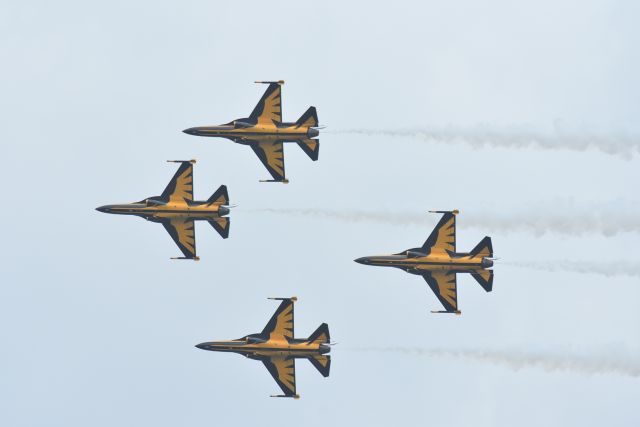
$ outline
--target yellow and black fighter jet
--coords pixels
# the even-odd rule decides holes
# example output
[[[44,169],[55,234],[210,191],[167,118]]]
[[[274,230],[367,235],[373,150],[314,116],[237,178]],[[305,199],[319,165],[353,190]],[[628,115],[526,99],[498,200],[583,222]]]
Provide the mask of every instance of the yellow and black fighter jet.
[[[234,340],[205,342],[195,346],[200,349],[214,351],[238,353],[248,358],[262,361],[267,369],[284,393],[283,395],[274,395],[270,397],[288,397],[299,398],[296,389],[295,366],[295,359],[303,358],[308,359],[325,378],[329,376],[331,360],[329,355],[331,343],[328,325],[324,322],[306,339],[294,339],[294,304],[296,297],[290,298],[269,298],[282,301],[262,332],[248,335]]]
[[[432,311],[432,313],[449,313],[462,314],[458,308],[457,287],[457,273],[470,273],[488,293],[492,290],[493,280],[493,270],[488,270],[493,264],[493,250],[490,237],[484,237],[476,247],[469,253],[456,252],[456,215],[460,212],[454,211],[430,211],[444,214],[422,247],[409,249],[397,254],[382,256],[372,256],[359,258],[354,261],[366,265],[397,267],[411,274],[422,275],[445,309],[444,311]]]
[[[230,218],[225,216],[230,213],[229,199],[227,189],[225,185],[220,186],[207,201],[193,201],[193,166],[195,160],[187,161],[167,161],[180,164],[179,168],[161,195],[147,198],[141,201],[127,204],[105,205],[95,209],[99,211],[107,213],[139,216],[149,221],[161,223],[182,252],[185,257],[175,257],[171,259],[187,259],[200,260],[196,253],[195,230],[194,222],[200,220],[207,221],[224,239],[228,237],[230,225]]]
[[[273,180],[262,180],[262,182],[277,182],[288,183],[285,174],[283,143],[288,142],[297,143],[308,156],[314,161],[318,160],[319,148],[319,139],[313,139],[319,135],[318,118],[315,107],[311,107],[295,122],[282,122],[281,87],[285,82],[281,80],[276,82],[272,81],[256,81],[268,85],[267,89],[249,117],[234,120],[226,124],[214,126],[193,127],[182,131],[190,135],[226,138],[240,144],[247,145],[251,147],[272,176]]]

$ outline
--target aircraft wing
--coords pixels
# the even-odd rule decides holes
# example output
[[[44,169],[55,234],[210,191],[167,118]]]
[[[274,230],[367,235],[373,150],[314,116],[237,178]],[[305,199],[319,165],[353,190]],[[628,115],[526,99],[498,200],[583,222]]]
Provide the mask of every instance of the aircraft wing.
[[[445,212],[441,219],[425,242],[422,248],[423,252],[427,253],[438,252],[456,252],[456,222],[455,213],[451,212]]]
[[[180,166],[167,186],[160,197],[167,202],[172,202],[193,201],[193,164],[189,161],[180,161]]]
[[[297,397],[296,391],[295,370],[295,359],[291,357],[283,356],[262,357],[262,361],[267,369],[284,393],[284,397]]]
[[[457,274],[453,271],[436,271],[432,272],[424,272],[423,277],[427,283],[447,312],[456,313],[458,312],[457,290]]]
[[[280,140],[267,140],[263,141],[255,140],[247,141],[260,160],[274,179],[277,181],[285,181],[285,168],[284,161],[283,142]]]
[[[271,82],[260,100],[254,109],[249,118],[258,124],[267,124],[282,123],[281,91],[281,85],[277,82]]]
[[[272,339],[292,339],[294,335],[294,300],[290,298],[284,298],[280,305],[271,318],[261,333],[262,336]]]
[[[166,219],[161,222],[176,244],[187,259],[193,259],[197,258],[196,253],[195,230],[194,221],[191,219],[185,219],[178,218],[174,219]]]

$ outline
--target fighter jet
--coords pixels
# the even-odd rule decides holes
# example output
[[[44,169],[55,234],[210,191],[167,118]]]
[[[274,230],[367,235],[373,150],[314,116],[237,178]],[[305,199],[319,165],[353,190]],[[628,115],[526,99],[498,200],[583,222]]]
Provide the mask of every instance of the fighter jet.
[[[175,257],[171,259],[186,259],[199,260],[196,250],[194,221],[205,220],[225,239],[229,236],[230,218],[224,216],[230,213],[229,199],[226,185],[220,186],[207,201],[193,201],[193,165],[196,160],[180,161],[169,160],[173,163],[180,163],[179,168],[161,195],[147,198],[138,202],[123,204],[107,205],[96,208],[98,211],[107,213],[138,216],[150,221],[162,224],[183,254],[183,257]]]
[[[235,340],[205,342],[195,346],[204,350],[236,353],[252,359],[262,361],[265,366],[283,392],[283,395],[274,395],[270,397],[284,397],[299,398],[296,389],[295,366],[295,359],[303,358],[308,359],[325,378],[329,376],[331,359],[329,355],[331,343],[328,325],[324,322],[306,339],[294,339],[294,304],[296,297],[289,298],[269,298],[282,301],[262,332],[251,334]]]
[[[311,107],[295,122],[282,122],[281,88],[285,81],[257,81],[256,83],[268,84],[267,89],[249,117],[237,119],[225,124],[216,126],[193,127],[182,131],[190,135],[227,138],[237,143],[250,146],[271,175],[273,179],[269,180],[261,180],[261,182],[275,182],[288,183],[285,173],[283,142],[296,142],[308,156],[314,161],[318,160],[319,148],[319,139],[313,139],[319,135],[318,118],[315,107]]]
[[[457,285],[457,273],[470,273],[487,292],[491,292],[493,283],[493,270],[488,270],[493,264],[493,250],[490,237],[484,237],[472,251],[468,253],[456,252],[456,217],[458,210],[451,211],[430,211],[444,214],[422,247],[409,249],[396,254],[383,256],[369,256],[356,259],[355,262],[367,265],[393,267],[401,269],[412,274],[421,275],[444,307],[445,311],[432,311],[432,313],[449,313],[462,314],[458,308]]]

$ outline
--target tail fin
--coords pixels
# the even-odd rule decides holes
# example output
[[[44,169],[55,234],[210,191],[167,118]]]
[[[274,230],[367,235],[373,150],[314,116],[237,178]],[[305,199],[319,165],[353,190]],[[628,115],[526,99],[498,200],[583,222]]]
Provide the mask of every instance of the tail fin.
[[[330,336],[328,326],[326,323],[323,323],[311,334],[307,340],[307,344],[316,343],[330,343]]]
[[[480,257],[493,257],[493,250],[491,240],[491,238],[487,236],[482,239],[478,244],[470,253],[471,258]]]
[[[310,362],[324,377],[328,377],[330,372],[331,359],[329,355],[315,355],[307,358]]]
[[[296,123],[296,127],[314,127],[318,126],[319,121],[315,107],[312,106],[300,117]]]
[[[307,155],[314,161],[318,160],[319,150],[319,139],[304,139],[296,141],[298,144]]]
[[[493,283],[494,275],[493,270],[480,270],[470,273],[483,288],[487,292],[491,292]]]
[[[229,198],[226,185],[221,185],[213,194],[207,201],[208,205],[217,204],[224,205],[229,203]]]

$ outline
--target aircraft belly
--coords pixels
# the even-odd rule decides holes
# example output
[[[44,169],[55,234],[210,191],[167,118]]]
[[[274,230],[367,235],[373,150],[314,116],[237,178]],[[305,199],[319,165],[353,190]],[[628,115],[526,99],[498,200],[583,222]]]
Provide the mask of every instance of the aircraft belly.
[[[280,349],[276,350],[271,350],[249,351],[242,351],[244,352],[252,354],[252,355],[269,357],[276,356],[290,357],[299,358],[303,358],[311,356],[321,354],[317,349],[316,351],[310,350],[285,350]]]

